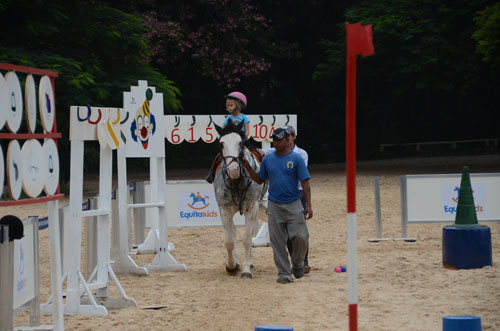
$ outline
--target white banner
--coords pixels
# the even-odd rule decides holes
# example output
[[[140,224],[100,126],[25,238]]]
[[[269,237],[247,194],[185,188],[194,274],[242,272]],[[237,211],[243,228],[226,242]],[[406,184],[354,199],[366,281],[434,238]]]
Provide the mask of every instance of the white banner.
[[[35,252],[34,229],[33,223],[31,219],[23,220],[24,228],[24,237],[14,241],[14,281],[13,306],[14,310],[20,307],[35,298],[35,272],[34,268],[35,264],[34,260]]]
[[[185,141],[191,143],[197,142],[200,139],[207,143],[214,143],[219,136],[215,129],[214,123],[219,126],[223,126],[224,121],[227,115],[164,115],[165,129],[165,137],[171,144],[179,144]],[[250,121],[250,129],[249,136],[258,142],[272,142],[271,135],[274,129],[285,125],[289,125],[293,126],[298,134],[297,121],[297,115],[287,115],[283,114],[277,115],[253,115],[247,115]]]
[[[461,174],[446,174],[444,175],[409,175],[401,177],[402,197],[402,202],[403,219],[406,218],[407,222],[455,222],[461,179]],[[500,173],[493,173],[489,174],[470,174],[473,195],[478,221],[500,221]]]
[[[186,181],[167,181],[166,186],[167,212],[168,228],[199,227],[222,226],[220,215],[220,211],[215,196],[213,185],[201,180],[190,180]],[[236,226],[244,226],[244,216],[236,213],[233,219]]]

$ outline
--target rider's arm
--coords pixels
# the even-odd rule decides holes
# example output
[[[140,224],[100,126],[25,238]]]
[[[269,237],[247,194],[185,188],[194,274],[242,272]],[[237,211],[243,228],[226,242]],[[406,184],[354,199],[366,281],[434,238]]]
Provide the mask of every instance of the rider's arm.
[[[243,166],[246,168],[250,175],[253,180],[259,185],[263,183],[263,182],[259,176],[253,169],[248,162],[245,157],[243,157],[242,162]]]
[[[247,123],[244,123],[245,131],[245,139],[246,141],[249,137],[250,133],[250,129],[249,122],[245,122]]]

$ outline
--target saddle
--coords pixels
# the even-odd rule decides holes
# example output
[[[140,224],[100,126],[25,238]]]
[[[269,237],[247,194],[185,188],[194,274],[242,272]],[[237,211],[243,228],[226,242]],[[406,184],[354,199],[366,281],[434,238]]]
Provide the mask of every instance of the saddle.
[[[259,152],[257,149],[251,150],[247,149],[253,156],[254,158],[258,163],[260,166],[261,160],[262,162],[263,157]]]

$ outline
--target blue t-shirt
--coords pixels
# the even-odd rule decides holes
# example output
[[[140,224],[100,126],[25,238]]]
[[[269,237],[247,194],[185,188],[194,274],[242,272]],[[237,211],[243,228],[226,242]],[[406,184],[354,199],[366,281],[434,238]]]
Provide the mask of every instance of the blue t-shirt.
[[[269,180],[269,200],[279,203],[287,203],[292,202],[300,198],[300,192],[298,188],[299,181],[303,180],[310,179],[310,175],[303,159],[301,155],[292,151],[285,155],[281,156],[274,152],[264,157],[261,164],[259,174],[259,178],[264,181],[267,177]]]
[[[241,122],[245,123],[244,124],[242,127],[242,132],[245,133],[245,124],[250,122],[249,118],[244,114],[242,113],[241,112],[239,116],[235,116],[231,115],[227,116],[224,121],[224,126],[227,126],[229,120],[231,120],[232,121],[234,125],[238,125]]]

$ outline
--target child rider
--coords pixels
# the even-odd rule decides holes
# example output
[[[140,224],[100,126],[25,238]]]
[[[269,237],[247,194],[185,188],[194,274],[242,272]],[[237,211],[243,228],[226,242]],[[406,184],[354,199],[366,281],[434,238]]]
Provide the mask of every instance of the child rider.
[[[232,121],[234,125],[238,125],[241,121],[245,124],[242,128],[245,138],[244,144],[251,148],[256,148],[252,146],[248,146],[249,126],[250,121],[248,117],[240,111],[246,108],[247,104],[247,99],[245,95],[240,92],[235,91],[230,93],[226,96],[226,109],[230,115],[226,117],[226,118],[223,124],[225,127],[229,121]],[[212,164],[206,179],[207,183],[212,183],[214,179],[215,175],[215,167],[221,160],[220,154],[217,155]]]

